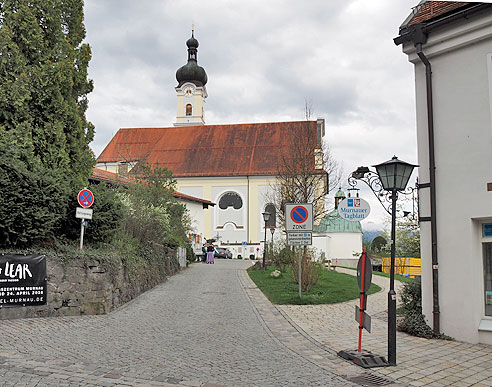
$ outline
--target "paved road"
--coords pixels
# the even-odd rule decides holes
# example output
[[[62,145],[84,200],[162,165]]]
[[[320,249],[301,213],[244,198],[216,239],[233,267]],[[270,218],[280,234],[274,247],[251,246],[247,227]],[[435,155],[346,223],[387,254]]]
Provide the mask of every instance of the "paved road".
[[[251,283],[241,279],[242,269],[251,264],[247,261],[218,260],[215,265],[196,264],[108,315],[14,320],[2,321],[0,327],[0,385],[36,386],[47,385],[165,385],[211,386],[216,385],[239,386],[334,386],[351,385],[347,381],[292,350],[268,329],[262,314],[274,319],[283,319],[281,315],[275,316],[265,309],[261,314],[254,306],[249,295],[252,291]]]

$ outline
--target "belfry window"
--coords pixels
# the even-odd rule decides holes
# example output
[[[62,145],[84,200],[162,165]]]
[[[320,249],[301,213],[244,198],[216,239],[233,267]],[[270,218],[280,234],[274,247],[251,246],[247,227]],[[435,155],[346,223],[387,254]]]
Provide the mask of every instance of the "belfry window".
[[[191,116],[192,114],[192,106],[191,104],[187,104],[186,107],[186,116]]]

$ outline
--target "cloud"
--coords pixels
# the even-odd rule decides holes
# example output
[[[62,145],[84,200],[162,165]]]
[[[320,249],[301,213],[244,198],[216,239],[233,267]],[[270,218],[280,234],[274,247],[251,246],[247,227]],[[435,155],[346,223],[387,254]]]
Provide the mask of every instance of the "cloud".
[[[200,1],[145,0],[138,2],[126,0],[85,0],[86,41],[92,46],[93,55],[88,74],[95,82],[95,91],[89,95],[88,117],[96,126],[95,140],[91,145],[97,156],[120,127],[171,126],[176,117],[175,71],[187,62],[186,40],[190,37],[192,23],[199,43],[198,64],[205,68],[209,79],[205,118],[209,124],[302,120],[305,101],[311,102],[314,116],[326,118],[327,139],[335,158],[343,165],[347,175],[359,165],[370,165],[389,159],[395,154],[405,161],[416,162],[416,144],[413,67],[392,40],[398,33],[398,27],[418,1],[402,0],[311,0],[306,3],[291,0],[249,1],[218,0]]]

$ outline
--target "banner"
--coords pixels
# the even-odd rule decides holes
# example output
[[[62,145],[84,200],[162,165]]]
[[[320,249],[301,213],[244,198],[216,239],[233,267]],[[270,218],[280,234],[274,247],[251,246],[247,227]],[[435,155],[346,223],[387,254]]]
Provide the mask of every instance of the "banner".
[[[46,304],[47,300],[46,259],[44,255],[0,255],[0,307],[11,306],[19,306],[42,305]]]

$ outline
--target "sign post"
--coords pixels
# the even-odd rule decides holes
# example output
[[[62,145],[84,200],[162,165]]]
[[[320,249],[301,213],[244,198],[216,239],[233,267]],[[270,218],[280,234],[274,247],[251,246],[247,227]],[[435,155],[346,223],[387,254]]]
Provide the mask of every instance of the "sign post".
[[[363,251],[357,266],[357,278],[360,291],[360,306],[355,305],[355,320],[359,323],[358,330],[358,347],[357,351],[353,351],[349,350],[345,351],[339,351],[338,356],[351,361],[364,368],[387,366],[390,365],[383,356],[373,354],[369,351],[362,351],[361,345],[362,339],[362,330],[365,329],[371,334],[371,317],[366,313],[367,303],[367,291],[369,290],[372,280],[372,266],[370,258],[368,257],[365,248]]]
[[[285,229],[287,233],[287,242],[289,246],[299,246],[299,261],[298,274],[299,294],[299,298],[302,298],[302,263],[301,246],[312,245],[313,215],[313,203],[297,203],[295,204],[286,204],[285,207],[286,220]]]
[[[76,208],[76,218],[80,218],[81,220],[80,248],[81,251],[83,248],[84,229],[87,225],[86,219],[92,219],[93,210],[88,208],[94,203],[94,195],[89,189],[85,188],[78,193],[77,198],[79,205],[83,208]]]

